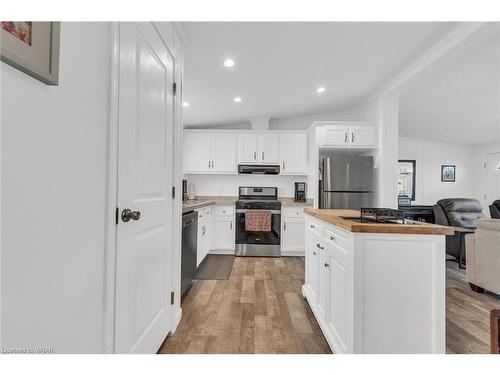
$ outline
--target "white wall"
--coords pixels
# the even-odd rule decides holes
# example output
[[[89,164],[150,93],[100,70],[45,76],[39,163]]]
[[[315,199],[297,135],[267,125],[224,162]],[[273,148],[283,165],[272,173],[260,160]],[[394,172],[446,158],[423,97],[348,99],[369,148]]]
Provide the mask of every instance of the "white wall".
[[[477,172],[476,156],[474,146],[460,145],[409,138],[399,137],[399,159],[412,159],[416,160],[416,199],[413,204],[431,205],[436,203],[439,199],[446,198],[477,198],[477,190],[478,184],[476,176]],[[456,182],[441,182],[441,165],[446,164],[456,165]]]
[[[238,196],[238,186],[274,186],[278,187],[278,195],[281,197],[294,197],[294,182],[307,182],[307,176],[283,176],[279,175],[275,176],[271,175],[266,176],[256,175],[185,175],[189,183],[194,183],[195,187],[195,194],[199,196]],[[307,196],[313,198],[313,193],[307,185]]]
[[[61,29],[60,62],[60,86],[50,87],[1,62],[2,190],[1,252],[2,278],[1,305],[2,311],[1,346],[5,348],[52,347],[55,352],[100,352],[102,345],[104,298],[103,289],[105,198],[106,134],[109,75],[109,25],[105,23],[63,23]]]
[[[476,175],[476,190],[475,195],[480,201],[483,207],[483,212],[489,216],[489,205],[494,201],[500,198],[500,172],[496,169],[500,164],[500,141],[479,145],[474,147],[475,158],[474,159]]]

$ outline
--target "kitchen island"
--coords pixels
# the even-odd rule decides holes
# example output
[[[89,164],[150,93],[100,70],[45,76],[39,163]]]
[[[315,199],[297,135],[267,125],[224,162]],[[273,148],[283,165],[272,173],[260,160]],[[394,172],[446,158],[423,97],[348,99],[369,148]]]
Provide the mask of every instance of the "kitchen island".
[[[445,353],[445,235],[454,234],[453,228],[418,222],[410,222],[402,224],[359,223],[360,212],[352,210],[329,210],[306,208],[304,212],[306,217],[306,250],[304,294],[330,346],[335,353]]]

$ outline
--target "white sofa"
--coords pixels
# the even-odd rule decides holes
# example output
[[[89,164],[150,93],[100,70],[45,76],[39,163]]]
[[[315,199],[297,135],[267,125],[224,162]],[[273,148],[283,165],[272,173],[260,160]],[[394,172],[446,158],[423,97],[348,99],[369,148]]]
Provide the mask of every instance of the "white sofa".
[[[487,290],[496,294],[500,294],[500,219],[480,219],[473,222],[477,227],[474,234],[470,234],[466,236],[466,256],[467,262],[466,277],[472,289],[477,292],[483,292]]]

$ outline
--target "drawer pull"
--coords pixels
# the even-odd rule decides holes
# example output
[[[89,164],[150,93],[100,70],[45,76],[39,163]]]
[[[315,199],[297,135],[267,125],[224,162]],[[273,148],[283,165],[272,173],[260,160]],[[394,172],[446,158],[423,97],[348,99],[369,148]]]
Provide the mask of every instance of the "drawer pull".
[[[313,229],[316,227],[314,225],[310,225],[310,228]]]
[[[324,267],[328,268],[330,265],[328,263],[324,263]]]
[[[322,250],[324,250],[324,246],[323,248],[319,243],[315,245],[317,246],[316,247]]]
[[[330,236],[330,240],[335,241],[336,241],[336,238],[334,236]]]
[[[313,255],[317,255],[317,252],[313,251]]]

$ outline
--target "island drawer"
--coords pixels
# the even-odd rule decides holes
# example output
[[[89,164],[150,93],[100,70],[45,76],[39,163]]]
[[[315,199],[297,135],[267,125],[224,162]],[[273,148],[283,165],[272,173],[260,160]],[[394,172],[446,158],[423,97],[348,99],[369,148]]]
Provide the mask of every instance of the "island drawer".
[[[306,221],[306,226],[307,230],[321,237],[323,237],[324,229],[323,225],[319,223],[320,222],[310,219],[312,218],[307,218]]]
[[[346,249],[348,248],[348,239],[344,234],[337,230],[333,230],[335,229],[331,227],[326,227],[325,230],[325,239],[330,242],[341,248]]]

